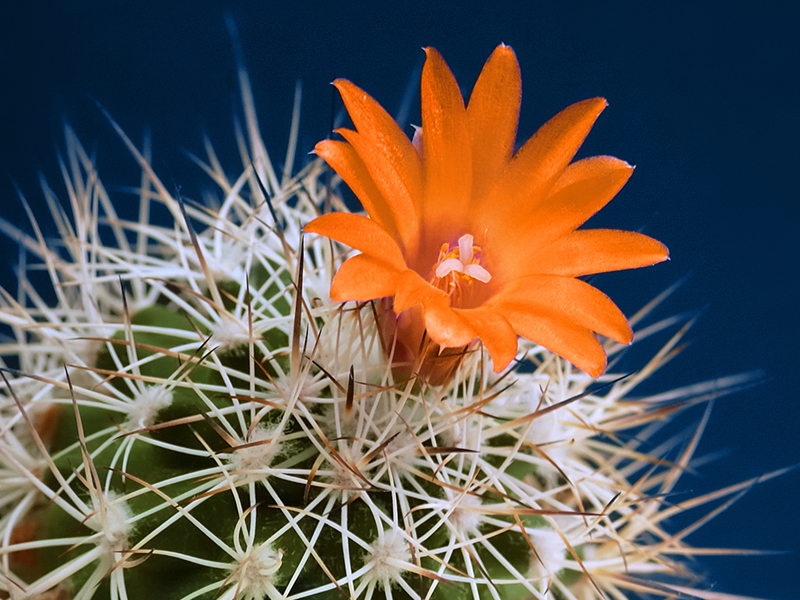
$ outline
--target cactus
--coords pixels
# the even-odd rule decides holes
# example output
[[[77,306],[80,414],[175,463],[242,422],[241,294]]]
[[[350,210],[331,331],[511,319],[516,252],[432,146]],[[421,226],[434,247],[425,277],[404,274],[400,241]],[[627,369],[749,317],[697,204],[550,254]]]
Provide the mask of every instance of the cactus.
[[[679,438],[654,442],[665,419],[753,383],[758,373],[730,376],[653,395],[636,396],[637,386],[674,356],[691,321],[677,317],[646,324],[654,308],[669,295],[669,289],[631,318],[638,339],[666,334],[664,347],[634,374],[614,373],[615,360],[627,346],[606,340],[610,370],[596,380],[535,343],[522,340],[518,362],[503,373],[493,373],[486,351],[479,345],[458,356],[455,370],[441,382],[428,382],[397,366],[382,323],[389,308],[381,302],[335,304],[329,298],[330,281],[349,250],[324,238],[303,235],[302,228],[326,206],[346,211],[337,183],[317,158],[295,173],[276,171],[261,140],[245,71],[240,72],[247,128],[238,137],[244,167],[232,178],[224,173],[211,148],[199,165],[219,188],[219,202],[197,203],[170,191],[158,178],[147,156],[111,121],[141,169],[138,220],[120,219],[92,161],[71,130],[66,129],[65,204],[47,184],[43,190],[61,238],[54,244],[44,239],[29,208],[34,235],[0,224],[21,246],[18,293],[2,291],[0,319],[10,334],[0,344],[4,385],[0,401],[0,599],[260,599],[265,598],[564,599],[622,598],[632,594],[704,597],[684,559],[710,550],[692,548],[683,540],[693,527],[674,533],[662,526],[672,515],[734,496],[752,481],[674,505],[667,497],[691,461],[704,422],[682,446]],[[46,273],[54,303],[27,276],[35,270]]]

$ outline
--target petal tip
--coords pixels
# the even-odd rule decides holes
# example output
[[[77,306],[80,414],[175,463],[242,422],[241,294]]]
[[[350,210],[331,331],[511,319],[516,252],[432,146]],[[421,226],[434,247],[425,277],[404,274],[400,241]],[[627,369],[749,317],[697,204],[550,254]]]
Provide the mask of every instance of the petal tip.
[[[580,365],[574,365],[596,379],[600,377],[605,373],[607,365],[607,356],[603,350],[596,358],[590,358],[586,361],[582,361]]]
[[[428,46],[423,48],[426,55],[426,63],[435,63],[438,65],[442,65],[446,64],[444,58],[440,52],[435,48],[431,46]]]
[[[670,252],[667,246],[657,240],[654,240],[659,244],[660,248],[659,259],[655,262],[662,262],[671,260]]]
[[[343,87],[345,87],[349,85],[353,85],[350,81],[344,78],[337,78],[330,83],[335,87],[340,90]]]
[[[515,56],[515,53],[512,47],[501,42],[494,51],[493,54],[501,54],[507,56]]]
[[[566,110],[579,107],[587,113],[591,115],[596,119],[608,105],[608,103],[606,99],[602,97],[596,97],[592,98],[589,98],[574,104]]]
[[[313,147],[312,153],[321,156],[324,154],[326,148],[331,141],[332,140],[321,140],[315,144],[314,149]]]
[[[608,107],[608,101],[603,97],[597,97],[588,100],[587,102],[591,104],[594,110],[596,110],[598,114]]]
[[[606,365],[605,366],[605,362],[601,367],[597,368],[591,367],[587,367],[586,371],[588,375],[596,379],[600,378],[604,374]]]
[[[516,356],[516,350],[512,355],[508,356],[500,356],[496,357],[492,356],[493,366],[493,373],[499,373],[506,369]]]
[[[317,233],[316,225],[315,224],[318,219],[317,217],[316,219],[314,219],[308,223],[303,227],[303,232],[306,233]]]

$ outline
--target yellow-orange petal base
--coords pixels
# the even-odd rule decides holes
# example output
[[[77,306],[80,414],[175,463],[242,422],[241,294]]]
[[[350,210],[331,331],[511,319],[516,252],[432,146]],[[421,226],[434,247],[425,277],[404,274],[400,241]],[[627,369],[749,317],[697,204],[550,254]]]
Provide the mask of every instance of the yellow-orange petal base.
[[[523,336],[566,359],[596,378],[606,368],[606,355],[596,333],[625,344],[633,340],[629,324],[612,300],[577,277],[653,264],[668,259],[667,247],[650,237],[629,231],[578,229],[625,185],[633,170],[625,161],[603,155],[571,162],[606,103],[602,97],[583,101],[564,109],[514,152],[521,88],[518,62],[511,48],[502,44],[493,52],[482,71],[466,106],[456,81],[440,54],[428,47],[421,79],[421,126],[411,140],[375,100],[347,80],[335,81],[356,130],[337,129],[345,141],[323,140],[314,149],[336,171],[359,198],[368,216],[346,213],[325,214],[305,226],[305,232],[321,234],[361,252],[343,263],[332,282],[331,297],[338,301],[365,301],[391,297],[394,313],[402,316],[403,324],[390,329],[408,333],[402,343],[405,354],[436,356],[446,349],[466,348],[479,339],[491,356],[495,372],[506,368],[517,353],[517,336]],[[424,350],[418,341],[423,337],[433,343]]]

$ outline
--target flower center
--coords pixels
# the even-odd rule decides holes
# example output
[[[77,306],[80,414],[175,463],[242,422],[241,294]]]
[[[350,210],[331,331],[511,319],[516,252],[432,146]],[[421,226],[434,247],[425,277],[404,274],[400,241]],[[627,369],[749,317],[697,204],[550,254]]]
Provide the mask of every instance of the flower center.
[[[491,281],[491,275],[480,263],[481,248],[473,244],[474,239],[472,235],[466,234],[459,238],[457,246],[452,248],[447,242],[442,245],[437,262],[433,266],[433,276],[430,281],[431,284],[447,293],[455,299],[460,298],[463,285],[472,285],[475,280],[485,283]]]

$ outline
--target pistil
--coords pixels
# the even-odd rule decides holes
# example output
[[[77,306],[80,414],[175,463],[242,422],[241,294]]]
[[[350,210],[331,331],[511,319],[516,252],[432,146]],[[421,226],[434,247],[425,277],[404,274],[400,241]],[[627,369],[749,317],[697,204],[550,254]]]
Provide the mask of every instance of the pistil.
[[[451,249],[447,242],[442,245],[437,263],[433,267],[433,275],[431,284],[448,293],[451,297],[457,298],[461,297],[461,286],[466,285],[472,285],[476,280],[485,283],[491,281],[491,275],[480,263],[481,248],[474,245],[474,239],[472,235],[466,234],[459,237],[458,246]]]

